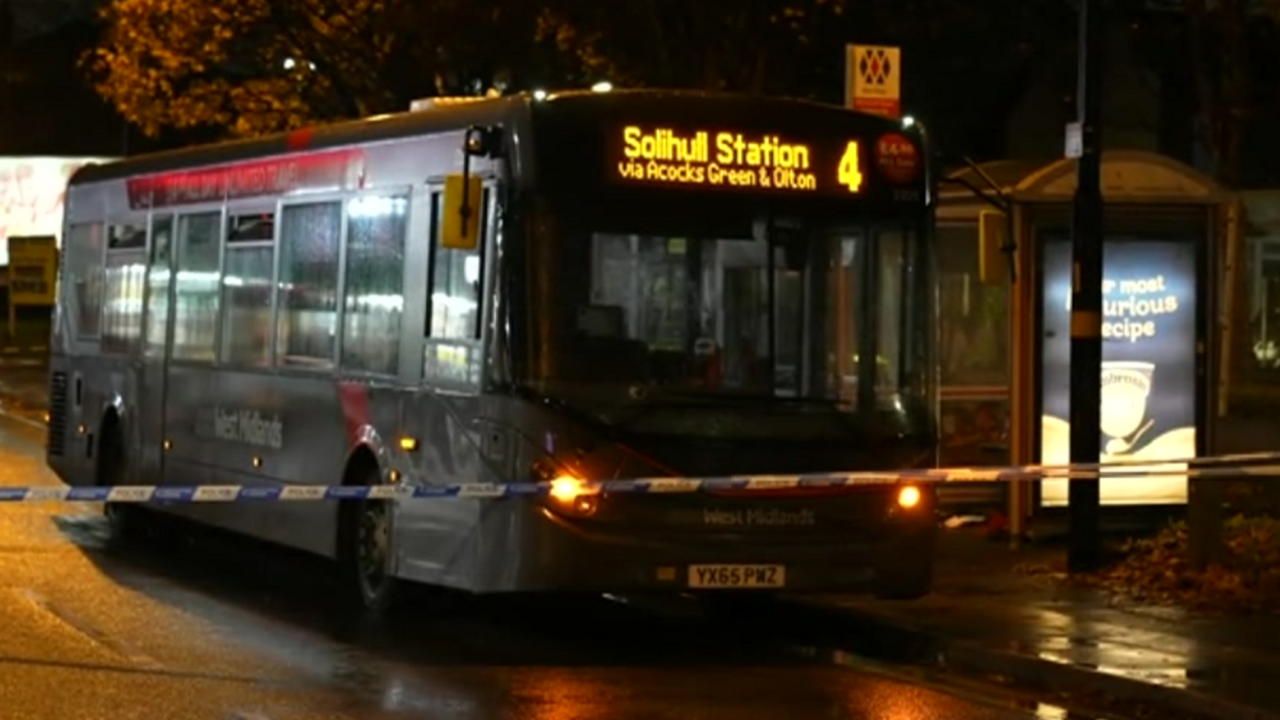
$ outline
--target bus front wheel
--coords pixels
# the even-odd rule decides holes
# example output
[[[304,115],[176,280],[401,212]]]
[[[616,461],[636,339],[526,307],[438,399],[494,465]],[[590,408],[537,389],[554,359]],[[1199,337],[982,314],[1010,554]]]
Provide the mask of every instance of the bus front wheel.
[[[399,582],[392,576],[391,507],[387,501],[371,500],[351,500],[343,502],[340,513],[339,532],[339,556],[343,569],[344,598],[359,609],[374,615],[381,615],[390,608],[397,594]],[[368,487],[379,483],[379,475],[376,469],[354,473],[355,484]]]

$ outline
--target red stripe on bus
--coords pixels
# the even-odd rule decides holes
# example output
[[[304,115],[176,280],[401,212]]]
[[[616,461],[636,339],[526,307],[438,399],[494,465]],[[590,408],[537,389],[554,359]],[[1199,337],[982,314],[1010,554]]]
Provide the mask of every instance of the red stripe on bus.
[[[369,424],[371,417],[367,387],[361,383],[351,382],[340,382],[337,389],[349,445],[358,441],[362,429]]]
[[[289,151],[297,151],[304,150],[310,147],[313,139],[314,131],[312,127],[305,127],[287,134],[286,145]]]

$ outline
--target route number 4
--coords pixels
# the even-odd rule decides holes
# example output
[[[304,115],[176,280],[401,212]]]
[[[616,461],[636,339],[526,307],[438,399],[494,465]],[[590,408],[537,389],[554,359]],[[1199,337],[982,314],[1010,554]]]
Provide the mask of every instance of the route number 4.
[[[848,141],[844,153],[840,160],[838,168],[838,182],[848,188],[850,192],[855,193],[859,191],[862,185],[863,177],[860,171],[860,150],[858,141]]]

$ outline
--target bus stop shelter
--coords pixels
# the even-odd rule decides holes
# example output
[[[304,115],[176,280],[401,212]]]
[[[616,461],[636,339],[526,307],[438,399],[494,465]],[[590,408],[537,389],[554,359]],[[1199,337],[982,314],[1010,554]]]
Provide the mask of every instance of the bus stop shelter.
[[[1064,158],[1050,163],[1019,160],[997,161],[958,170],[945,179],[938,204],[943,465],[1061,464],[1069,461],[1069,324],[1071,281],[1071,208],[1076,185],[1076,161]],[[1230,249],[1238,244],[1236,201],[1212,179],[1170,158],[1144,151],[1116,150],[1103,153],[1101,176],[1105,203],[1102,461],[1121,459],[1160,462],[1203,455],[1213,446],[1217,369],[1223,347],[1217,318],[1231,314],[1217,293],[1221,283],[1230,283]],[[944,489],[943,502],[953,506],[1005,507],[1016,530],[1028,518],[1066,506],[1066,480],[1014,484],[962,486]],[[1185,465],[1171,464],[1169,475],[1105,479],[1102,488],[1103,507],[1175,508],[1187,502]],[[984,281],[979,272],[981,226],[1001,228],[1003,255],[1001,273]]]

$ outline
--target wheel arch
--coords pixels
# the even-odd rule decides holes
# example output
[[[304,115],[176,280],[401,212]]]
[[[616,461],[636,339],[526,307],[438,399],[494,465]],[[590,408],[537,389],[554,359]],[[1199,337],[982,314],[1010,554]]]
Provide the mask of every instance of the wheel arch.
[[[103,474],[105,470],[103,464],[108,442],[118,444],[115,452],[126,453],[127,443],[124,425],[126,421],[123,405],[117,400],[104,403],[99,415],[96,436],[92,438],[94,478],[94,484],[100,486],[106,484]]]
[[[370,478],[382,479],[382,464],[379,457],[381,449],[374,443],[364,441],[358,443],[349,450],[345,459],[340,481],[342,486],[356,486],[364,483]],[[347,559],[345,555],[351,546],[349,533],[352,532],[351,521],[351,510],[355,505],[353,500],[338,500],[336,509],[337,521],[336,531],[334,535],[334,555],[340,562]]]

